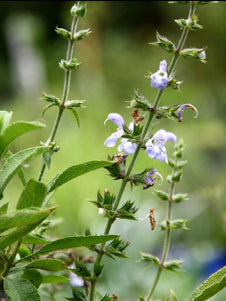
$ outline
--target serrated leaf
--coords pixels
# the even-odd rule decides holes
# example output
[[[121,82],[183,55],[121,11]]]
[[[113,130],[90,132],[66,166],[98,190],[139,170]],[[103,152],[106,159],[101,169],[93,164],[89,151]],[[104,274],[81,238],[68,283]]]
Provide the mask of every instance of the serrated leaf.
[[[66,269],[64,268],[66,267],[64,262],[60,260],[56,259],[38,259],[33,261],[26,266],[26,269],[30,269],[32,268],[44,270],[51,271],[58,271]]]
[[[4,281],[4,289],[7,295],[10,299],[10,301],[39,301],[41,300],[37,290],[34,285],[33,285],[27,280],[22,278],[16,277],[6,277]]]
[[[17,206],[17,210],[22,209],[30,207],[41,207],[44,199],[45,199],[47,192],[47,188],[44,184],[33,179],[30,179],[30,180],[26,185],[21,195],[20,196]]]
[[[19,121],[14,123],[13,123],[7,127],[5,129],[1,135],[0,136],[0,155],[1,155],[8,145],[15,139],[23,134],[33,130],[39,129],[44,127],[45,125],[41,123],[36,121],[34,122]]]
[[[18,227],[14,230],[9,233],[5,236],[1,238],[0,239],[0,250],[1,250],[27,235],[27,234],[33,230],[50,214],[56,207],[52,207],[54,208],[50,208],[47,210],[38,211],[37,215],[36,216],[36,222],[31,222],[33,223],[23,225]],[[37,216],[38,214],[39,218],[37,218]]]
[[[105,242],[114,239],[119,236],[115,235],[101,235],[99,236],[76,236],[66,237],[52,242],[43,247],[38,251],[34,254],[36,256],[42,254],[47,254],[54,251],[59,250],[71,248],[80,247],[85,247]]]
[[[67,169],[63,172],[59,174],[49,182],[47,186],[48,188],[48,192],[50,192],[54,190],[58,187],[71,180],[77,177],[94,170],[108,166],[113,164],[116,162],[104,161],[90,161],[84,163],[72,166]]]
[[[37,147],[33,147],[22,150],[10,156],[5,163],[3,167],[0,171],[0,198],[2,198],[2,193],[4,189],[13,176],[17,173],[23,163],[27,160],[44,152],[48,150],[49,147],[43,146],[39,146]]]
[[[226,287],[226,266],[225,266],[213,274],[204,282],[197,288],[196,288],[191,297],[191,301],[204,301],[215,295],[221,290]]]
[[[60,275],[43,275],[42,278],[42,284],[47,283],[62,283],[69,282],[71,279],[67,277]]]

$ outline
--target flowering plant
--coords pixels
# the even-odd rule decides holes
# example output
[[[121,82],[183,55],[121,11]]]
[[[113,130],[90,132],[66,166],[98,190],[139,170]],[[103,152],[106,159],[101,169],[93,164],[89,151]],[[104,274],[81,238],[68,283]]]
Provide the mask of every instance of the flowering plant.
[[[102,142],[109,148],[113,148],[121,140],[116,152],[106,160],[89,161],[71,166],[50,179],[45,180],[45,174],[52,165],[52,156],[59,150],[56,139],[65,110],[70,110],[79,126],[78,110],[84,107],[85,100],[69,100],[69,95],[72,72],[79,68],[80,62],[74,56],[74,44],[85,38],[91,33],[90,29],[77,30],[79,20],[85,16],[87,7],[86,2],[78,2],[71,7],[72,22],[70,30],[57,27],[55,32],[68,41],[68,46],[66,59],[60,59],[59,66],[64,73],[62,98],[43,92],[43,100],[47,102],[42,114],[54,106],[58,112],[48,139],[40,145],[20,150],[14,153],[11,149],[11,142],[24,133],[44,127],[41,122],[11,122],[12,112],[0,111],[0,152],[1,160],[0,181],[0,195],[3,202],[0,208],[0,288],[2,300],[19,301],[36,301],[45,300],[42,294],[42,286],[69,283],[71,289],[69,297],[64,296],[65,300],[80,301],[112,301],[120,298],[114,292],[107,293],[97,289],[100,278],[104,270],[103,257],[107,256],[111,259],[128,257],[127,248],[130,243],[121,238],[120,234],[111,234],[113,224],[120,220],[139,221],[137,203],[130,199],[125,202],[124,197],[126,186],[140,186],[144,190],[153,190],[155,196],[167,205],[166,220],[159,222],[155,216],[156,208],[151,207],[146,218],[149,218],[152,232],[158,228],[166,233],[162,253],[154,254],[140,251],[140,262],[148,264],[145,269],[156,267],[156,276],[142,294],[135,297],[142,301],[152,301],[163,271],[182,273],[184,260],[178,259],[168,260],[172,231],[179,229],[187,230],[187,219],[172,219],[172,211],[174,206],[187,200],[189,196],[185,193],[176,193],[176,186],[182,180],[183,169],[187,162],[183,159],[184,147],[183,139],[177,138],[176,134],[161,128],[157,129],[153,122],[154,117],[161,120],[162,118],[179,122],[183,121],[182,112],[187,108],[192,109],[198,118],[198,111],[195,106],[189,103],[160,106],[161,97],[168,88],[178,89],[182,82],[175,78],[175,68],[179,58],[193,58],[203,63],[207,62],[205,48],[184,48],[189,32],[202,29],[196,13],[197,4],[204,4],[212,1],[182,1],[190,4],[188,18],[175,20],[181,30],[181,35],[177,46],[166,37],[156,34],[157,41],[151,44],[159,47],[172,54],[172,59],[168,65],[166,59],[160,61],[159,70],[149,76],[151,88],[157,89],[154,101],[150,101],[136,90],[128,108],[133,110],[131,115],[133,120],[127,125],[120,113],[109,113],[104,123],[111,121],[119,128]],[[96,199],[91,201],[98,209],[100,219],[105,217],[106,223],[103,234],[97,235],[92,234],[90,229],[86,229],[85,235],[76,235],[55,239],[47,234],[51,224],[51,215],[58,207],[49,205],[56,190],[67,182],[87,173],[101,168],[107,170],[110,176],[121,182],[116,195],[105,189],[103,193],[98,190]],[[191,300],[196,301],[206,300],[224,288],[226,276],[224,267],[214,274],[192,293]],[[16,174],[23,185],[13,215],[8,209],[9,202],[4,195],[6,187]],[[26,161],[42,154],[41,165],[37,181],[34,176],[27,180],[24,167]],[[165,178],[154,165],[168,164],[172,171],[166,178],[169,185],[169,192],[155,188],[157,183],[161,185]],[[138,157],[143,150],[153,167],[149,166],[137,172],[133,171]],[[75,251],[78,248],[85,248],[92,254],[87,257],[78,256]],[[170,296],[166,296],[164,300],[178,300],[174,291],[170,290]],[[167,142],[172,142],[174,149],[173,154],[169,155]],[[47,288],[48,300],[55,298],[53,290]],[[152,248],[147,239],[148,249]]]

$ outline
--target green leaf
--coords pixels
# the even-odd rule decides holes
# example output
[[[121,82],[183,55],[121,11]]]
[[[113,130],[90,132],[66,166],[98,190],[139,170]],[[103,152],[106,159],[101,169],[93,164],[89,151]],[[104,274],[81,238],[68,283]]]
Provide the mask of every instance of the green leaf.
[[[10,156],[5,163],[3,167],[0,171],[0,198],[2,197],[2,193],[4,189],[13,176],[17,173],[23,163],[27,160],[44,152],[48,150],[49,147],[43,146],[39,146],[37,147],[33,147],[22,150]]]
[[[6,128],[9,126],[13,113],[12,111],[10,112],[4,111],[0,111],[0,133],[2,133],[5,129]]]
[[[64,276],[58,275],[45,275],[43,276],[42,277],[42,284],[45,283],[62,283],[69,282],[71,279]]]
[[[72,166],[67,169],[63,172],[59,174],[49,182],[47,186],[48,188],[48,192],[50,192],[54,190],[58,187],[67,182],[77,177],[94,170],[111,165],[115,163],[116,162],[106,161],[90,161],[84,163]]]
[[[38,182],[33,179],[31,179],[27,184],[24,189],[20,197],[17,205],[17,209],[22,209],[30,207],[41,207],[42,204],[44,199],[45,199],[47,192],[47,186],[42,183]]]
[[[43,278],[41,273],[38,271],[34,269],[29,269],[31,270],[25,270],[22,276],[22,278],[29,280],[36,288],[40,288],[39,287],[42,282],[42,278]]]
[[[21,135],[27,132],[38,129],[43,128],[45,125],[41,123],[36,121],[34,122],[19,121],[14,123],[13,123],[6,128],[0,136],[0,144],[1,146],[0,151],[0,155],[1,155],[8,145],[14,140]]]
[[[197,288],[196,288],[191,297],[191,301],[203,301],[208,299],[216,294],[226,286],[226,266],[225,266],[213,274],[204,282]]]
[[[45,244],[51,242],[50,240],[43,237],[41,237],[37,235],[28,234],[28,235],[24,237],[23,242],[23,243],[28,244]]]
[[[17,211],[15,215],[13,216],[1,216],[0,219],[0,232],[2,232],[11,228],[12,228],[29,224],[37,222],[45,216],[49,210],[24,209],[24,210]]]
[[[0,206],[0,216],[5,215],[7,212],[8,207],[8,203],[6,203]]]
[[[60,260],[56,259],[38,259],[33,261],[25,267],[28,269],[33,268],[50,271],[58,271],[66,269],[64,268],[66,267],[64,262]]]
[[[54,251],[59,250],[71,248],[80,247],[85,247],[105,242],[111,240],[115,239],[118,235],[102,235],[98,236],[78,236],[66,237],[52,242],[46,245],[34,254],[36,256],[42,254],[47,254]]]
[[[88,299],[87,299],[85,294],[81,288],[76,287],[72,287],[72,289],[73,297],[71,298],[65,298],[66,300],[71,301],[88,301]]]
[[[4,289],[7,295],[10,299],[10,301],[39,301],[41,300],[37,290],[34,285],[33,285],[27,280],[22,278],[16,277],[6,277],[4,283]]]
[[[36,219],[35,217],[36,222],[33,221],[32,223],[23,225],[18,227],[14,230],[9,233],[5,236],[0,239],[0,250],[1,250],[10,245],[16,241],[24,237],[25,236],[34,229],[51,213],[56,207],[52,207],[54,208],[50,208],[47,210],[37,211],[37,212]],[[38,215],[39,217],[38,219],[37,217]]]

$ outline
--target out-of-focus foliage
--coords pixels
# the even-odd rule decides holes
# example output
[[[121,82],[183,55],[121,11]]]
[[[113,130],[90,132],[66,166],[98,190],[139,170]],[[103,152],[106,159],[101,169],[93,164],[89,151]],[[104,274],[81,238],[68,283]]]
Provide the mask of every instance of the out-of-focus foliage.
[[[226,2],[216,4],[198,6],[199,22],[204,26],[203,30],[191,33],[185,47],[207,47],[207,64],[180,58],[177,67],[176,79],[184,81],[179,91],[168,90],[164,94],[161,105],[191,103],[199,109],[199,119],[193,119],[192,111],[184,111],[184,121],[180,123],[155,120],[153,131],[161,126],[183,138],[186,147],[184,157],[188,160],[180,187],[189,194],[189,200],[178,205],[174,217],[187,219],[190,231],[174,233],[169,256],[185,259],[186,276],[171,275],[170,281],[166,271],[157,292],[158,299],[169,295],[169,289],[173,288],[180,300],[188,300],[193,289],[212,273],[225,264],[226,207],[225,209],[226,143],[225,134],[226,92],[225,88],[226,64],[225,50],[226,46],[225,33]],[[155,41],[156,31],[177,43],[180,32],[174,19],[187,17],[188,5],[170,4],[164,1],[89,1],[87,8],[87,16],[80,24],[81,29],[90,28],[92,32],[89,37],[79,43],[76,49],[77,58],[82,63],[72,80],[71,99],[87,99],[86,109],[78,109],[80,117],[80,129],[72,118],[70,112],[66,112],[57,140],[60,150],[53,158],[52,170],[45,177],[50,178],[58,172],[65,170],[68,166],[91,160],[106,160],[108,155],[114,154],[117,150],[104,147],[103,142],[114,129],[114,125],[105,127],[103,123],[109,112],[117,112],[124,116],[126,124],[130,119],[131,110],[125,109],[136,88],[152,101],[156,94],[145,77],[147,71],[156,72],[160,60],[165,59],[169,62],[170,54],[148,44]],[[71,20],[67,18],[72,2],[56,1],[1,1],[0,6],[0,36],[1,40],[0,59],[0,109],[14,112],[14,120],[39,120],[48,126],[44,129],[32,134],[27,133],[27,146],[22,138],[13,143],[15,151],[46,140],[56,114],[55,108],[48,110],[42,119],[42,111],[45,104],[40,99],[44,90],[60,97],[62,92],[63,72],[57,65],[66,51],[65,45],[55,32],[55,27],[69,27]],[[106,260],[106,270],[111,269],[111,274],[104,273],[102,279],[102,289],[119,295],[122,300],[129,300],[143,291],[152,280],[149,270],[141,272],[142,266],[135,261],[140,257],[136,247],[158,255],[164,239],[157,223],[165,217],[165,203],[159,201],[150,189],[143,191],[139,188],[134,188],[132,192],[128,189],[123,199],[131,198],[140,208],[137,214],[140,217],[147,215],[151,207],[155,208],[157,224],[156,230],[152,233],[147,220],[136,222],[122,220],[115,224],[112,231],[121,233],[125,239],[133,242],[127,250],[131,258],[124,260],[123,269],[121,259],[114,261]],[[105,223],[89,200],[96,200],[96,191],[107,188],[113,193],[117,192],[118,184],[100,170],[67,184],[55,194],[55,204],[59,205],[55,215],[63,219],[63,223],[54,228],[54,235],[71,234],[75,233],[83,234],[87,226],[92,227],[98,234]],[[169,166],[151,160],[144,153],[138,162],[139,168],[154,167],[165,176],[169,170]],[[11,200],[16,200],[20,186],[14,179],[5,192]],[[38,173],[41,162],[34,158],[33,163]],[[223,292],[213,300],[224,301]],[[166,180],[162,186],[167,188]],[[169,144],[168,153],[172,151]],[[61,287],[57,287],[61,295]]]

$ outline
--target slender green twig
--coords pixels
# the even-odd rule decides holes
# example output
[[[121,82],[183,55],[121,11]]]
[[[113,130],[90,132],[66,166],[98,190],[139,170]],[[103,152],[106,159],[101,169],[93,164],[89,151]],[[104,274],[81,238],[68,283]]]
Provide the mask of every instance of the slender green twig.
[[[67,100],[70,89],[71,74],[71,70],[65,70],[64,80],[62,96],[61,102],[59,106],[59,110],[54,123],[50,136],[47,141],[47,144],[50,145],[54,142],[62,117],[64,110],[64,105]],[[72,59],[73,57],[74,42],[75,42],[73,38],[69,40],[66,59],[68,61]],[[71,36],[74,37],[75,33],[77,29],[78,19],[79,18],[75,15],[73,18],[71,28]],[[41,169],[39,175],[38,180],[41,181],[44,175],[46,168],[46,164],[43,160]]]
[[[150,301],[153,295],[156,288],[162,272],[164,263],[167,257],[168,251],[169,251],[170,241],[171,229],[167,227],[164,243],[162,259],[157,271],[157,273],[152,287],[151,288],[147,298],[146,301]],[[184,29],[182,32],[181,37],[180,37],[176,52],[174,55],[173,59],[171,61],[169,68],[169,74],[172,74],[179,57],[179,54],[185,43],[188,36],[189,30],[190,29]],[[170,195],[170,201],[168,202],[167,217],[168,220],[171,220],[172,210],[172,197],[174,189],[174,182],[172,182],[170,188],[170,192],[169,197]],[[193,2],[190,6],[188,18],[191,18],[194,13],[195,13],[195,9],[196,7],[194,3]]]
[[[166,260],[170,245],[171,228],[170,230],[169,226],[166,231],[165,239],[164,244],[162,258],[160,263],[158,267],[157,273],[152,287],[151,287],[150,291],[146,300],[147,301],[151,300],[151,298],[156,288],[162,272],[165,261]],[[172,182],[170,187],[169,198],[167,213],[167,220],[169,221],[171,220],[172,210],[172,198],[174,191],[174,182]]]

